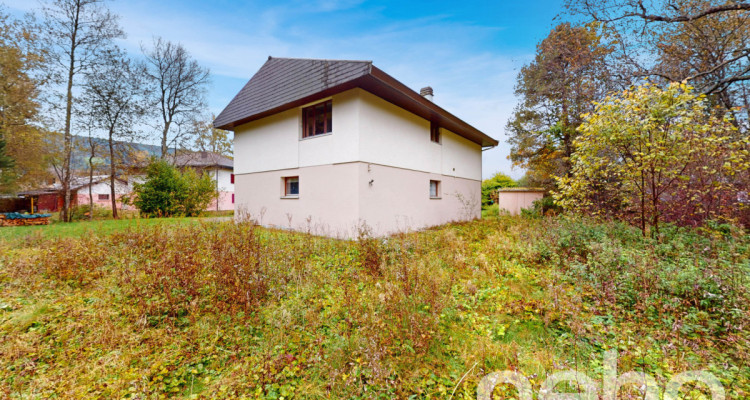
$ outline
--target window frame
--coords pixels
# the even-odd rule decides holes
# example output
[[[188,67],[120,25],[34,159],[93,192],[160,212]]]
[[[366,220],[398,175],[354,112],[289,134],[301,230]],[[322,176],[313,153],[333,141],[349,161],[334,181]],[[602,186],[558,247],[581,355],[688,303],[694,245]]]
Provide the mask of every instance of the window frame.
[[[295,176],[288,176],[282,177],[282,194],[281,198],[286,199],[295,199],[299,198],[299,175]],[[296,179],[297,187],[297,194],[290,193],[290,188],[289,183],[291,179]]]
[[[301,112],[301,139],[309,139],[321,136],[332,134],[332,128],[333,122],[332,113],[332,99],[330,98],[323,101],[302,107]],[[323,131],[320,133],[313,133],[316,129],[317,113],[318,109],[322,106],[324,115],[323,120]],[[312,110],[312,125],[308,124],[309,114]],[[313,132],[311,135],[308,131],[308,128],[312,128]]]
[[[430,124],[430,139],[432,143],[441,144],[442,144],[441,138],[440,126],[437,122],[431,121]]]
[[[97,194],[97,201],[109,201],[110,199],[110,194],[108,193],[106,194]]]
[[[430,199],[441,199],[441,182],[440,180],[430,179],[429,182],[429,195]],[[435,196],[433,196],[432,191],[432,186],[434,181],[435,185]]]
[[[235,182],[235,176],[232,172],[230,175],[230,184],[234,184]]]

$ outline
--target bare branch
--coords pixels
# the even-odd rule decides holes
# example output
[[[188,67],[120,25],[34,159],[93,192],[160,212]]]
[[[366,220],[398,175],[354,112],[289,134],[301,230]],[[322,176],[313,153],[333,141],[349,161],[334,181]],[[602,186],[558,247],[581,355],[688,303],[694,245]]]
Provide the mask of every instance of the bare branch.
[[[178,142],[182,134],[180,126],[202,112],[206,105],[205,94],[206,87],[210,79],[210,73],[208,69],[199,65],[182,45],[166,41],[161,38],[154,38],[152,50],[142,49],[149,65],[148,76],[156,89],[152,91],[153,95],[151,101],[157,108],[161,118],[159,125],[161,130],[161,158],[166,157],[170,144]],[[177,132],[174,132],[173,126],[178,127]]]

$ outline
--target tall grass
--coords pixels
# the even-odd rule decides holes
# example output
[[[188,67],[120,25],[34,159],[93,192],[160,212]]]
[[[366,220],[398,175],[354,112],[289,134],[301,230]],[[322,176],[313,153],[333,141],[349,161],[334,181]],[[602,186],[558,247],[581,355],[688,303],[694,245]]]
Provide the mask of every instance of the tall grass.
[[[0,395],[11,398],[47,397],[76,398],[448,398],[475,398],[476,384],[486,373],[512,368],[529,376],[536,390],[550,372],[573,367],[601,377],[601,349],[618,348],[621,355],[620,371],[639,369],[665,378],[688,369],[707,368],[721,378],[735,399],[749,395],[747,312],[750,239],[740,231],[667,230],[662,241],[647,239],[628,226],[565,218],[537,219],[502,217],[387,238],[372,238],[364,226],[357,241],[343,241],[259,228],[249,224],[217,223],[171,226],[158,225],[108,235],[23,243],[0,249],[0,300]],[[698,387],[689,396],[701,395]]]

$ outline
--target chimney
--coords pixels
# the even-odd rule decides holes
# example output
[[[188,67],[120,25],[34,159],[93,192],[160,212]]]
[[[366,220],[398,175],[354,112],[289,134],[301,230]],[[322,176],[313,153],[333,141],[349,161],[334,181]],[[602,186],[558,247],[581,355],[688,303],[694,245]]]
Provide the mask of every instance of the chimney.
[[[433,89],[429,86],[428,86],[421,89],[420,90],[420,95],[431,101],[433,101]]]

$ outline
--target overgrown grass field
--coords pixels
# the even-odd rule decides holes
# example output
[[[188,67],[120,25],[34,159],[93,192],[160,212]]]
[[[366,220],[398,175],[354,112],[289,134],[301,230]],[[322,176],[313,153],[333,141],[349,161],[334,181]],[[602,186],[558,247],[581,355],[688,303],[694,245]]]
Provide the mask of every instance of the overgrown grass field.
[[[536,392],[549,373],[573,367],[601,380],[603,350],[619,350],[618,371],[647,371],[662,385],[678,372],[703,368],[720,378],[729,399],[750,398],[748,310],[750,259],[750,237],[730,227],[702,230],[664,229],[659,240],[643,238],[638,230],[624,225],[563,217],[540,219],[498,217],[382,239],[342,241],[230,223],[157,224],[103,234],[58,235],[47,240],[5,240],[0,244],[0,397],[13,399],[58,398],[213,398],[310,399],[435,398],[475,399],[478,381],[489,372],[511,369],[525,374]],[[701,386],[684,387],[685,398],[703,398]],[[499,386],[495,399],[514,395],[510,386]],[[633,389],[623,389],[619,398],[636,397]]]

